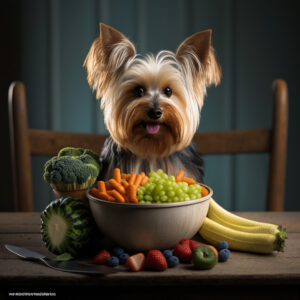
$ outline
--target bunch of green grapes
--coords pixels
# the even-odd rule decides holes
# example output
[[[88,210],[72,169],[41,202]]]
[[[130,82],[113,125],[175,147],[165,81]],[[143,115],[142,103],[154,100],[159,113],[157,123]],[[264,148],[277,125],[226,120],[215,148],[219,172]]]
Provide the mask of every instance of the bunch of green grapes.
[[[144,185],[139,187],[137,191],[137,196],[139,203],[143,204],[148,203],[166,203],[179,202],[193,200],[201,198],[201,191],[202,187],[200,185],[196,184],[189,185],[185,182],[176,182],[174,176],[169,176],[160,169],[155,172],[153,171],[148,174],[150,180]]]

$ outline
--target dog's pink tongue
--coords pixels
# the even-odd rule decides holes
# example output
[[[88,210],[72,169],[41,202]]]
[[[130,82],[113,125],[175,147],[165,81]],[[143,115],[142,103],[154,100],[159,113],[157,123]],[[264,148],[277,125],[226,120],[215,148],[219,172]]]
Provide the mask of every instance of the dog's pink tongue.
[[[146,125],[146,129],[149,134],[154,134],[158,133],[159,129],[160,131],[160,126],[159,124],[155,124],[147,123]]]

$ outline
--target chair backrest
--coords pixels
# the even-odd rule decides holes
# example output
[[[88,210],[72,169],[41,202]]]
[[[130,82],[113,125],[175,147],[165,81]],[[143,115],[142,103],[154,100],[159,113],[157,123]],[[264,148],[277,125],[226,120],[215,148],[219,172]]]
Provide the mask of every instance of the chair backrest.
[[[31,166],[31,155],[56,155],[61,148],[68,146],[90,148],[99,154],[107,136],[99,134],[75,133],[33,129],[28,128],[25,87],[22,82],[13,82],[9,89],[9,111],[11,144],[15,209],[18,211],[33,211],[32,173]],[[274,108],[273,111],[273,124],[271,129],[239,130],[216,132],[196,133],[194,139],[203,154],[226,154],[249,153],[269,153],[270,157],[267,202],[266,209],[269,211],[282,211],[284,199],[286,154],[288,113],[288,101],[287,86],[284,80],[274,80],[273,87]]]

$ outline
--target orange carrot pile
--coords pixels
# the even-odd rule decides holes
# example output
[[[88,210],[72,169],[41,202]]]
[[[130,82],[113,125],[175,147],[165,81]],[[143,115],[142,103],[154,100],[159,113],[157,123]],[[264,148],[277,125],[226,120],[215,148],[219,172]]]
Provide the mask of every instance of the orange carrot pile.
[[[147,183],[149,179],[143,171],[139,174],[134,173],[130,174],[121,173],[119,168],[114,168],[114,177],[109,180],[108,182],[100,181],[97,182],[97,188],[95,187],[91,189],[90,193],[95,197],[110,201],[124,203],[138,203],[137,194],[137,190],[139,186]]]

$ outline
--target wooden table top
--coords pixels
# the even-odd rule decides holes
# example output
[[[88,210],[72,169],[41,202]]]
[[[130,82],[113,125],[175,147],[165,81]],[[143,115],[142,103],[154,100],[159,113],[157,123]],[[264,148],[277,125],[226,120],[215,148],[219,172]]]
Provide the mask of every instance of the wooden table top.
[[[73,286],[78,283],[82,286],[111,286],[118,286],[122,285],[131,286],[155,285],[168,286],[180,285],[187,286],[248,285],[258,285],[262,284],[273,285],[283,284],[287,285],[300,286],[300,212],[247,212],[237,214],[255,220],[280,224],[287,228],[287,238],[285,252],[268,255],[260,255],[233,251],[229,260],[224,263],[218,263],[213,269],[204,271],[196,270],[187,264],[181,264],[177,267],[168,269],[163,272],[146,271],[136,272],[130,272],[120,266],[121,271],[103,276],[90,276],[56,271],[36,262],[24,260],[19,258],[5,249],[4,244],[10,244],[31,249],[50,257],[54,257],[45,247],[41,239],[39,213],[0,213],[0,284],[5,285],[16,285],[21,284],[27,286]]]

